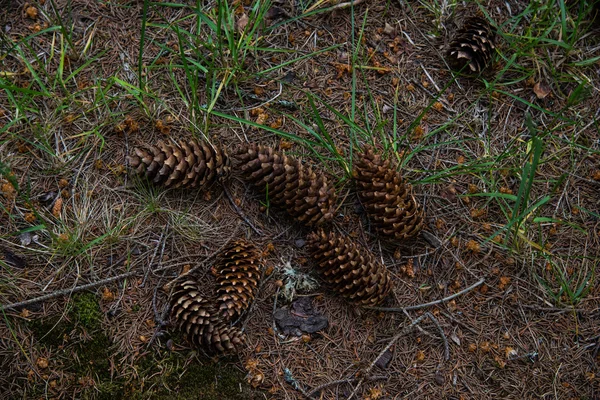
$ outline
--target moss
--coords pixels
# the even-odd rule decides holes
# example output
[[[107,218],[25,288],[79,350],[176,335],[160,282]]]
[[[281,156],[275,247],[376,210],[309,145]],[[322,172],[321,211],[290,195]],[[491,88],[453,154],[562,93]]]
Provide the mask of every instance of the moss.
[[[103,316],[100,310],[96,296],[91,293],[83,293],[77,294],[73,297],[73,302],[74,306],[73,310],[75,319],[86,328],[92,330],[98,329]]]
[[[111,348],[111,341],[100,328],[100,323],[103,317],[96,298],[93,294],[81,294],[73,297],[73,307],[69,314],[73,322],[61,317],[53,317],[42,320],[31,321],[28,325],[39,345],[50,348],[53,354],[64,359],[65,371],[74,375],[76,381],[82,378],[92,378],[95,383],[94,387],[86,389],[82,394],[82,398],[97,399],[107,399],[124,398],[123,380],[111,378],[110,363],[111,358],[118,358]],[[65,338],[74,338],[81,335],[77,331],[84,328],[91,339],[83,342],[74,343],[70,340],[65,341]]]
[[[41,320],[32,320],[27,324],[36,339],[38,344],[48,347],[58,347],[64,344],[64,338],[69,337],[75,328],[73,324],[58,316]]]
[[[154,375],[153,382],[147,382],[148,387],[152,387],[152,392],[136,393],[138,399],[151,398],[161,400],[185,400],[190,399],[213,400],[243,400],[264,399],[246,383],[243,373],[225,361],[217,362],[210,360],[202,360],[185,365],[185,359],[176,353],[172,353],[167,359],[157,360],[150,356],[139,362],[140,370],[144,370],[144,374],[149,376]],[[158,364],[162,364],[160,376],[155,374]],[[151,366],[147,369],[142,367]]]

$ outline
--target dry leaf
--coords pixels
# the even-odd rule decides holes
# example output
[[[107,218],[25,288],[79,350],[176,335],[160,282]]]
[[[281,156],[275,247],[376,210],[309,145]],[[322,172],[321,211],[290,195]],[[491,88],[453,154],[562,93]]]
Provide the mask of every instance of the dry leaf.
[[[30,213],[25,214],[24,218],[26,222],[31,223],[33,223],[36,219],[36,217],[34,213],[30,212]]]
[[[282,118],[278,118],[276,121],[272,122],[269,126],[274,129],[280,129],[283,124],[283,120]]]
[[[113,301],[115,297],[114,294],[109,289],[105,287],[103,290],[102,296],[102,300],[108,302]]]
[[[416,361],[419,362],[423,362],[425,359],[425,353],[421,350],[420,349],[417,353],[416,357]]]
[[[505,350],[505,354],[507,359],[512,359],[518,356],[518,354],[516,350],[511,347],[506,347]]]
[[[475,253],[479,253],[481,250],[481,248],[479,244],[474,240],[470,240],[466,245],[467,250],[472,252]]]
[[[498,284],[500,290],[504,290],[511,280],[511,278],[506,276],[502,276],[501,278],[500,276],[500,281],[499,286]]]
[[[292,148],[293,144],[293,142],[285,140],[286,139],[281,139],[280,142],[280,148],[283,150],[288,150]]]
[[[48,361],[46,358],[40,357],[39,357],[36,362],[36,364],[40,369],[44,369],[48,367]]]
[[[380,388],[376,387],[374,388],[370,388],[366,400],[376,400],[381,399],[383,395],[383,391]]]
[[[384,29],[384,33],[388,35],[392,35],[394,33],[394,29],[390,24],[386,22],[385,25]]]
[[[238,33],[242,34],[245,30],[248,24],[249,20],[249,19],[246,13],[242,14],[236,23],[236,28],[238,32]]]
[[[413,259],[409,259],[406,265],[401,267],[401,271],[410,278],[415,278],[414,265]]]
[[[268,114],[266,113],[262,113],[260,114],[259,114],[256,120],[256,123],[262,125],[264,125],[268,118]]]
[[[551,90],[549,86],[546,82],[542,81],[536,83],[533,88],[533,91],[539,99],[542,99],[548,96],[551,92]]]
[[[487,341],[485,341],[481,343],[480,348],[482,351],[486,353],[491,351],[491,344]]]
[[[499,368],[504,369],[507,363],[498,356],[494,356],[494,360],[495,360]]]
[[[454,333],[453,332],[450,336],[450,339],[459,346],[461,345],[461,342],[459,337]]]
[[[38,12],[37,8],[33,6],[28,6],[25,11],[28,18],[32,19],[36,19],[38,16]]]
[[[10,200],[16,198],[16,191],[13,185],[9,183],[3,183],[0,189],[0,194],[1,194],[5,197]]]

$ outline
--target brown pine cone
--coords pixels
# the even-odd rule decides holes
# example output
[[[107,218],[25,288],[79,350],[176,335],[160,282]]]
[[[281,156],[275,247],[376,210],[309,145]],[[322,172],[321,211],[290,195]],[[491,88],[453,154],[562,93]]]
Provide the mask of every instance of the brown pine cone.
[[[250,144],[239,146],[233,157],[237,162],[237,167],[243,177],[267,194],[270,204],[283,208],[295,219],[309,226],[317,226],[333,219],[336,200],[335,188],[323,173],[316,173],[309,167],[303,164],[298,160],[280,154],[271,148]]]
[[[332,232],[326,233],[322,229],[309,235],[307,243],[311,256],[316,262],[318,271],[325,282],[331,285],[332,289],[340,295],[357,304],[372,306],[382,303],[392,287],[391,278],[387,270],[368,249],[354,242],[351,238]]]
[[[261,272],[260,254],[254,245],[243,240],[239,240],[234,243],[222,253],[222,265],[217,271],[217,304],[220,315],[226,320],[230,320],[238,317],[248,308],[256,293]]]
[[[156,146],[147,146],[134,149],[135,155],[128,156],[129,166],[139,175],[144,176],[150,181],[157,185],[176,188],[182,187],[187,188],[205,188],[219,178],[227,176],[231,170],[230,161],[225,149],[192,139],[177,143],[173,141],[159,141]]]
[[[190,342],[202,348],[209,354],[220,353],[237,352],[244,341],[244,337],[241,331],[237,328],[229,326],[220,318],[212,302],[201,296],[198,283],[193,280],[187,280],[177,285],[171,299],[171,314],[178,328],[184,332]]]
[[[447,53],[447,60],[451,68],[469,74],[481,73],[490,62],[493,58],[495,49],[495,31],[485,19],[480,17],[475,16],[467,19],[450,44]]]
[[[376,155],[371,147],[366,146],[363,152],[355,158],[353,175],[356,182],[358,195],[366,211],[368,216],[379,233],[388,238],[398,240],[404,240],[415,236],[421,231],[424,221],[423,211],[411,194],[409,186],[404,183],[400,173],[392,168],[390,160],[383,160],[380,155]]]

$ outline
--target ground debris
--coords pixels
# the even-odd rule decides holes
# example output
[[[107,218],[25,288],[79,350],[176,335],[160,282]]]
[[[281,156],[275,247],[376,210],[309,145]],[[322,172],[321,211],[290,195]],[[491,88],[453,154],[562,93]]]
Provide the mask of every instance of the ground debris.
[[[310,297],[302,297],[295,301],[288,307],[283,307],[276,310],[274,314],[274,318],[279,329],[286,335],[302,336],[303,333],[315,333],[327,327],[328,325],[328,319],[324,316],[313,309],[312,300]]]
[[[5,249],[3,251],[3,261],[7,264],[12,266],[16,268],[22,269],[26,267],[27,263],[25,259],[15,254],[9,250]]]

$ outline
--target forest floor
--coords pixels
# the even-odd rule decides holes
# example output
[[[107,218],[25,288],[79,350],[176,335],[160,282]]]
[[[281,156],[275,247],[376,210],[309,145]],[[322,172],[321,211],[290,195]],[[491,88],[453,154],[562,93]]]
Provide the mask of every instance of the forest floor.
[[[326,1],[314,3],[259,0],[156,2],[128,0],[0,1],[0,398],[348,399],[600,399],[600,287],[597,274],[600,251],[600,27],[592,4],[582,1],[567,7],[563,1],[468,2],[408,1],[363,1],[350,7]],[[154,189],[127,172],[126,157],[135,146],[194,136],[229,149],[243,142],[259,142],[298,158],[333,177],[341,201],[331,228],[370,248],[387,267],[396,285],[385,306],[398,308],[395,312],[363,309],[348,304],[323,286],[291,293],[285,290],[312,270],[304,244],[308,230],[284,215],[235,175],[225,184],[244,215],[261,231],[258,235],[239,217],[219,184],[205,191]],[[195,267],[196,277],[212,288],[211,262],[223,245],[244,236],[261,250],[267,272],[255,302],[243,321],[247,342],[240,354],[211,358],[189,345],[165,320],[169,282]],[[426,213],[424,232],[415,240],[392,248],[380,242],[356,199],[350,173],[353,153],[367,142],[395,161]],[[480,76],[470,77],[451,72],[445,61],[445,48],[464,20],[478,13],[498,28],[495,63]],[[274,321],[274,311],[305,297],[328,321],[328,327],[314,334],[284,335]],[[49,298],[18,305],[46,294]]]

